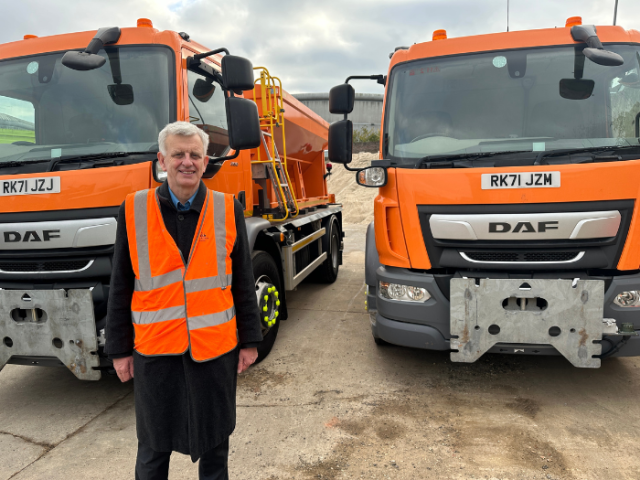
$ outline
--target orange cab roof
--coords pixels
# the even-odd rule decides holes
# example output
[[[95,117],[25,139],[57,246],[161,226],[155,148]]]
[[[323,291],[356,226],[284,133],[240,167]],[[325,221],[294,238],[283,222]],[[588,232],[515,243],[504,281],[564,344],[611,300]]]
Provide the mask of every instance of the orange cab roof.
[[[566,27],[507,32],[455,38],[450,38],[416,44],[407,49],[396,51],[391,60],[389,70],[396,64],[418,59],[476,52],[559,45],[570,45],[576,43],[571,36],[570,28]],[[619,26],[597,26],[598,36],[603,43],[640,43],[640,32],[633,30],[626,30]]]
[[[52,52],[86,48],[90,41],[95,35],[97,30],[33,38],[8,43],[0,44],[0,59],[5,59]],[[121,36],[116,45],[131,44],[165,44],[178,51],[184,40],[174,31],[162,31],[146,26],[144,27],[137,27],[121,28]]]

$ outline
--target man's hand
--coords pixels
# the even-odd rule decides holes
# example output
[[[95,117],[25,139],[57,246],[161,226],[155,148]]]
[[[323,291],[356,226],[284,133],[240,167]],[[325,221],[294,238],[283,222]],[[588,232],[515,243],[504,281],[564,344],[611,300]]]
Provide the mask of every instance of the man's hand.
[[[240,350],[239,354],[238,373],[242,373],[251,365],[255,362],[258,356],[257,348],[245,348]]]
[[[133,356],[123,357],[124,358],[113,359],[113,364],[119,379],[123,382],[126,382],[133,379],[134,375]]]

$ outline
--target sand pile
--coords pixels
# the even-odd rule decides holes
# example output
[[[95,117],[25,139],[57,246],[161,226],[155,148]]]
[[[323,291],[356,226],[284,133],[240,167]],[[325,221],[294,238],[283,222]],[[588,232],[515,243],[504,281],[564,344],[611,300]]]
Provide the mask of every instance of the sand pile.
[[[355,172],[349,172],[341,164],[333,164],[332,174],[327,179],[327,185],[330,193],[335,193],[337,202],[343,204],[343,222],[351,224],[367,224],[373,221],[373,201],[378,192],[378,188],[369,188],[358,185],[355,179]],[[369,166],[372,160],[378,159],[378,153],[362,153],[354,154],[352,162],[349,166],[351,168],[357,168]]]

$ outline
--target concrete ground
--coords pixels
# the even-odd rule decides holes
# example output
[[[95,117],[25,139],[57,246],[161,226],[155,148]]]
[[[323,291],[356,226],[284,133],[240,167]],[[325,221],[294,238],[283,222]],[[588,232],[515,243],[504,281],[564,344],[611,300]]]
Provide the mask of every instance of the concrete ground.
[[[304,284],[288,297],[291,318],[283,324],[271,356],[239,378],[237,429],[231,439],[231,478],[264,480],[289,479],[635,479],[639,479],[640,358],[607,359],[600,370],[576,369],[561,357],[485,356],[475,364],[452,364],[448,354],[374,345],[370,332],[368,315],[364,311],[364,226],[347,227],[346,252],[338,281],[332,285]],[[110,376],[94,383],[78,381],[65,369],[7,366],[0,374],[0,479],[132,479],[136,448],[132,387]],[[197,479],[196,467],[185,455],[173,454],[170,479]]]

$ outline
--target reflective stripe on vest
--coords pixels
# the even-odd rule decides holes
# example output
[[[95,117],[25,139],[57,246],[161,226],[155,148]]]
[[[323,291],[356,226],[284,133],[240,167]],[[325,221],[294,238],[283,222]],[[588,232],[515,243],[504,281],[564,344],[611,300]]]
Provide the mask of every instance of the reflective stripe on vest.
[[[156,189],[137,192],[128,196],[125,202],[126,221],[132,265],[136,276],[131,309],[135,335],[134,350],[144,355],[178,355],[189,349],[194,360],[206,361],[224,354],[236,347],[235,309],[230,286],[232,281],[230,256],[236,237],[233,197],[218,192],[208,191],[198,222],[189,257],[186,261],[164,225]]]

